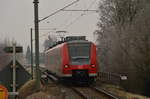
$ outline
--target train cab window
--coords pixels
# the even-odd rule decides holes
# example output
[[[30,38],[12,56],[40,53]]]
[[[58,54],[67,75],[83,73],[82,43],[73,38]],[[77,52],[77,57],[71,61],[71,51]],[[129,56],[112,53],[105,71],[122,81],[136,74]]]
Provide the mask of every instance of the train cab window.
[[[73,43],[68,45],[70,59],[71,61],[70,60],[71,65],[83,65],[90,64],[90,52],[91,44],[87,43],[79,43],[75,44]]]

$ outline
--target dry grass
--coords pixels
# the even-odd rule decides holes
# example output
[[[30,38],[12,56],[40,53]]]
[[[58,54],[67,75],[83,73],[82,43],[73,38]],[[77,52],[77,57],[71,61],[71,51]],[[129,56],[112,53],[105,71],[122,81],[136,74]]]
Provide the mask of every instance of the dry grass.
[[[42,92],[38,92],[36,93],[35,93],[27,97],[26,99],[50,99],[48,98],[51,97],[46,94]]]
[[[61,87],[60,89],[59,85],[53,83],[43,86],[41,86],[41,90],[39,91],[36,90],[35,81],[36,80],[32,80],[28,82],[19,90],[19,99],[63,99],[63,95],[61,91]],[[113,93],[120,96],[121,97],[123,98],[121,99],[150,99],[150,98],[134,94],[123,91],[121,88],[111,85],[105,84],[101,84],[101,88],[102,87],[107,90],[108,90]]]
[[[43,92],[39,92],[35,93],[27,97],[26,99],[60,99],[62,98],[58,98],[57,96],[57,98],[51,95],[49,95]]]
[[[122,89],[113,85],[104,84],[100,85],[105,89],[108,90],[113,93],[120,96],[121,97],[123,97],[125,99],[150,99],[150,98],[143,96],[131,93],[123,91]]]
[[[52,83],[44,86],[41,86],[41,88],[38,92],[36,89],[35,82],[35,80],[31,80],[29,81],[23,86],[22,87],[19,91],[19,95],[18,99],[62,99],[63,95],[60,88],[55,84]]]
[[[50,84],[49,84],[45,86],[44,85],[41,91],[45,92],[45,93],[49,94],[49,93],[54,96],[57,95],[59,95],[61,92],[61,88],[60,90],[59,86],[55,85],[57,84],[52,83]]]
[[[36,92],[37,92],[35,84],[35,80],[31,80],[29,81],[19,89],[19,99],[26,99],[26,97]]]
[[[35,93],[27,97],[26,99],[62,99],[62,96],[60,95],[54,96],[50,94],[47,94],[43,92],[37,92],[39,93]]]

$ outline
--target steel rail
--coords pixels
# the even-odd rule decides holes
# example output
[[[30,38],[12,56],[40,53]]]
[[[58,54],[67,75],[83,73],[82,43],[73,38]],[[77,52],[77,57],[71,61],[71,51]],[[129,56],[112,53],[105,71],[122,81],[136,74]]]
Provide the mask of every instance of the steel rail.
[[[109,99],[121,99],[117,96],[116,96],[109,92],[103,89],[98,88],[94,87],[89,87],[96,91],[100,93],[104,93],[103,94],[108,96],[109,97],[111,98]]]
[[[89,88],[91,90],[98,92],[99,94],[103,94],[104,95],[110,99],[120,99],[120,98],[112,94],[105,90],[93,87],[86,87]],[[79,89],[75,88],[76,87],[71,87],[72,90],[84,99],[89,99],[89,97],[91,97],[86,94],[84,94],[84,92]]]
[[[84,99],[88,99],[89,98],[80,91],[73,87],[71,87],[72,90]]]

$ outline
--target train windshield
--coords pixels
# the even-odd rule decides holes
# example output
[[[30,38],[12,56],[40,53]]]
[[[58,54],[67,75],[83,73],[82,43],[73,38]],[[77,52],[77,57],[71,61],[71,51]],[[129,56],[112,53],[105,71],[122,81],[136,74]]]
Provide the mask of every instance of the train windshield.
[[[73,44],[75,43],[71,44],[70,43],[68,49],[69,47],[69,52],[71,65],[83,65],[90,64],[90,52],[91,44],[87,43],[81,43],[75,44],[77,43]]]

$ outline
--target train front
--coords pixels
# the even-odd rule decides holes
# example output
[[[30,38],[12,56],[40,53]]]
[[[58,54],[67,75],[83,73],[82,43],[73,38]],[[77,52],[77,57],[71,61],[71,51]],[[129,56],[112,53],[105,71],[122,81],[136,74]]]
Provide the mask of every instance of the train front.
[[[96,52],[96,47],[92,42],[86,41],[81,41],[83,40],[79,41],[80,40],[76,41],[72,41],[67,43],[66,46],[66,50],[68,50],[65,56],[67,57],[63,57],[67,60],[64,60],[64,64],[62,65],[64,65],[63,72],[64,74],[72,77],[74,81],[83,82],[90,82],[90,83],[94,81],[94,79],[97,75],[97,70],[98,66],[97,68]]]

